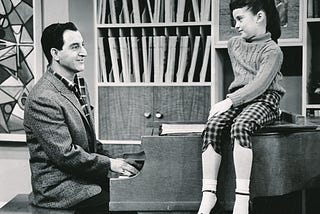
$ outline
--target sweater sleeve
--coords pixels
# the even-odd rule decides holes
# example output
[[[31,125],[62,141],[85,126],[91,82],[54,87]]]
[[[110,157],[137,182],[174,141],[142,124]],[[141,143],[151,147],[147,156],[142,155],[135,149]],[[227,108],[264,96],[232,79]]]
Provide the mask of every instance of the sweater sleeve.
[[[269,87],[272,83],[280,69],[282,64],[283,59],[283,55],[280,48],[266,50],[262,55],[262,58],[260,62],[260,66],[256,76],[252,81],[240,89],[226,96],[231,99],[233,103],[233,106],[238,106],[251,101],[259,96],[265,92]]]

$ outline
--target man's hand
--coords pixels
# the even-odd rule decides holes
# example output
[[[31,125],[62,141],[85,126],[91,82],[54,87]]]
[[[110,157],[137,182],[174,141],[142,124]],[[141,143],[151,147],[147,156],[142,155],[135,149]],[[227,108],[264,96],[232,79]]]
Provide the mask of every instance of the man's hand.
[[[127,176],[131,176],[137,174],[139,171],[134,167],[126,162],[124,159],[120,158],[115,159],[111,158],[110,159],[110,169],[114,172],[116,172]]]
[[[211,109],[209,114],[208,119],[208,121],[211,117],[216,116],[230,109],[232,105],[233,104],[231,99],[229,98],[227,98],[215,104]]]

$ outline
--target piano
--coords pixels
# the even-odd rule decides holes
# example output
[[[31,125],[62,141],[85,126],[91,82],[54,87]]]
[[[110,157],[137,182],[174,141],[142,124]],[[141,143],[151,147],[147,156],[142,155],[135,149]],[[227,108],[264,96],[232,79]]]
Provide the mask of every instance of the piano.
[[[140,172],[132,177],[122,177],[110,179],[110,199],[109,206],[111,211],[138,211],[138,213],[195,213],[200,205],[202,176],[201,149],[201,134],[165,136],[160,136],[156,133],[151,136],[143,136],[141,145],[144,151],[142,157],[144,164]],[[285,114],[281,115],[285,120],[278,121],[274,124],[264,128],[252,137],[254,154],[250,188],[252,197],[281,195],[306,188],[320,183],[313,180],[320,176],[320,131],[317,125],[307,123],[304,117]],[[223,156],[218,181],[218,202],[227,209],[232,210],[234,201],[235,177],[233,165],[232,147],[229,139],[226,135],[223,147]]]

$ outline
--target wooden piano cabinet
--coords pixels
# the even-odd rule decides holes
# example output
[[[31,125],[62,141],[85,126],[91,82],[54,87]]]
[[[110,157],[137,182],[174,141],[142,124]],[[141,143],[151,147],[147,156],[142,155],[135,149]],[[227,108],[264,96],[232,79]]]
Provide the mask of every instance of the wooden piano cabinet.
[[[110,210],[115,211],[133,210],[142,211],[192,211],[197,209],[201,196],[201,163],[200,159],[201,155],[201,141],[198,136],[178,137],[142,137],[142,144],[145,154],[145,162],[143,167],[139,174],[133,177],[128,178],[110,179]]]
[[[118,178],[110,180],[110,211],[137,211],[142,213],[163,212],[186,212],[195,213],[199,206],[201,198],[202,165],[201,160],[201,135],[187,135],[185,136],[142,136],[142,144],[145,154],[145,163],[139,174],[129,178]],[[281,130],[281,127],[277,132],[272,129],[260,132],[253,136],[253,146],[254,156],[250,187],[252,197],[281,195],[304,189],[310,180],[320,174],[320,134],[320,130],[287,129]],[[218,199],[223,208],[230,211],[233,207],[234,200],[235,178],[232,154],[232,146],[228,138],[224,138],[223,155],[218,181]]]

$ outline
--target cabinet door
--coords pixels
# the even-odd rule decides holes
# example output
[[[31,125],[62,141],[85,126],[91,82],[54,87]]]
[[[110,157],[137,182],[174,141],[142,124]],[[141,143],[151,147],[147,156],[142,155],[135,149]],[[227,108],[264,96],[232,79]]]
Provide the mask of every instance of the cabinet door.
[[[98,97],[99,107],[98,116],[99,114],[99,139],[104,140],[140,140],[142,135],[146,135],[151,134],[146,127],[148,122],[153,120],[152,116],[153,96],[153,87],[116,86],[112,86],[108,87],[99,87]]]
[[[206,121],[210,110],[210,86],[159,86],[154,88],[154,121],[174,121],[183,122],[187,121],[192,122],[202,121]]]

